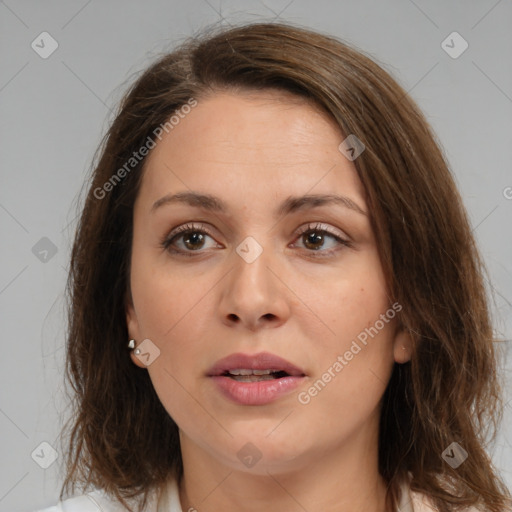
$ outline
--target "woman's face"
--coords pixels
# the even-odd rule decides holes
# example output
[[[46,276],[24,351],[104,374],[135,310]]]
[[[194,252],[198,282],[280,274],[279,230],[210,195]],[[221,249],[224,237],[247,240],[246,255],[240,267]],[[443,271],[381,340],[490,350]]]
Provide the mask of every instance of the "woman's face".
[[[390,302],[362,186],[354,165],[338,148],[345,137],[327,116],[299,99],[271,91],[249,93],[218,93],[203,99],[160,140],[147,158],[145,172],[135,205],[131,275],[132,302],[127,309],[129,333],[142,347],[143,356],[131,355],[134,363],[146,368],[162,404],[179,427],[184,460],[189,456],[212,460],[229,467],[258,474],[304,468],[327,453],[351,453],[353,457],[375,457],[380,403],[395,361],[405,362],[411,349],[406,337],[398,332],[396,315],[401,306]]]

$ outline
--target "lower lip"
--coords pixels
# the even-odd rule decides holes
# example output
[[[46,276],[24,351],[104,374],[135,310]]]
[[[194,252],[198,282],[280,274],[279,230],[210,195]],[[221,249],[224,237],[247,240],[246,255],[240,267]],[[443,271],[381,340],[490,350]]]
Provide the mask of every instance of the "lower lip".
[[[277,379],[254,382],[240,382],[225,376],[214,376],[211,377],[222,393],[229,399],[241,405],[264,405],[274,401],[296,389],[302,381],[304,377],[300,376],[289,376]]]

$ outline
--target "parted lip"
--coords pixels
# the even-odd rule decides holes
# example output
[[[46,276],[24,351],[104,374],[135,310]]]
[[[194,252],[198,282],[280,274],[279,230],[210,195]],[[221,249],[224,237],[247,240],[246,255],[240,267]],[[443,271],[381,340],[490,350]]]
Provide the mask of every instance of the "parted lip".
[[[267,352],[262,352],[255,354],[234,353],[216,362],[207,372],[207,376],[212,377],[217,376],[221,376],[231,370],[241,369],[256,370],[273,370],[277,372],[285,372],[291,376],[306,376],[304,371],[283,358]]]

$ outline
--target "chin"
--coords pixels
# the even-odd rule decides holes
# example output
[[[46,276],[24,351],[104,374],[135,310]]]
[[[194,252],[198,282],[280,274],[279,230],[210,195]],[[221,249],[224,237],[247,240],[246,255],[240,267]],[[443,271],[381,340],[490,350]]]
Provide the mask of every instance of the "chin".
[[[297,439],[289,432],[284,431],[279,434],[275,431],[268,435],[269,429],[255,429],[258,433],[251,434],[247,432],[231,432],[235,436],[222,445],[216,444],[216,452],[224,448],[223,453],[218,455],[224,458],[228,457],[226,464],[234,470],[241,471],[257,475],[265,475],[286,472],[296,469],[300,464],[305,464],[313,448],[305,444],[306,439]]]

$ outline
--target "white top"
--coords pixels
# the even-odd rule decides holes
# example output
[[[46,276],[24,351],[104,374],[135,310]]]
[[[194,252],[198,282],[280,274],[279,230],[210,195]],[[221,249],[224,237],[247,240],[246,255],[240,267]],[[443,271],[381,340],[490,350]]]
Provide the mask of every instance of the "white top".
[[[94,491],[81,496],[70,498],[60,502],[55,506],[34,512],[126,512],[126,509],[119,503],[109,498],[101,491]],[[177,482],[173,479],[170,484],[165,488],[159,501],[154,494],[150,499],[150,503],[144,512],[184,512],[181,507]],[[428,497],[421,493],[411,491],[408,485],[404,482],[402,485],[402,498],[396,512],[435,512],[436,510]],[[476,508],[471,507],[467,512],[478,512]]]

